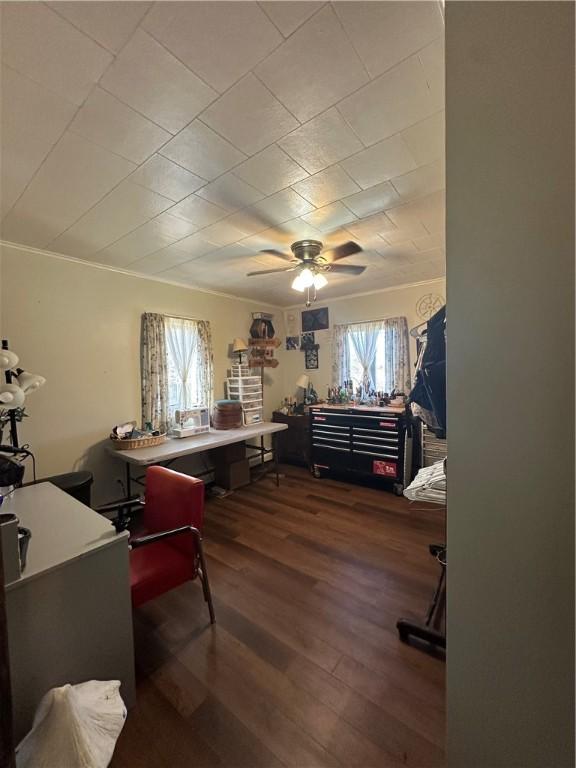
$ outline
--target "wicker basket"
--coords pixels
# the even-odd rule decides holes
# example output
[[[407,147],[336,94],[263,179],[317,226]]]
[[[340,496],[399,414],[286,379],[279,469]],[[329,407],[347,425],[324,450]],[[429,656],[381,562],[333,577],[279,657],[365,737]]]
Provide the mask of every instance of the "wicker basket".
[[[121,439],[116,437],[111,434],[110,438],[115,449],[120,450],[129,450],[141,448],[157,446],[163,443],[167,440],[167,435],[164,433],[157,436],[151,436],[132,439]]]

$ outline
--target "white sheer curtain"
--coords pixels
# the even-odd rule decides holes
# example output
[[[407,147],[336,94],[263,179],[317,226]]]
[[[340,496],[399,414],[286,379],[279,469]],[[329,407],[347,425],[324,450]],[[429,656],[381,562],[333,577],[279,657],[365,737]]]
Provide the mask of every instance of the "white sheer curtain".
[[[360,367],[360,380],[364,390],[370,390],[376,388],[375,362],[378,342],[381,329],[380,323],[369,322],[369,323],[356,324],[348,330],[348,336],[351,352],[358,362]]]
[[[210,327],[208,322],[167,316],[165,320],[168,372],[168,410],[171,418],[175,410],[189,408],[196,405],[211,406],[213,385],[213,366]]]

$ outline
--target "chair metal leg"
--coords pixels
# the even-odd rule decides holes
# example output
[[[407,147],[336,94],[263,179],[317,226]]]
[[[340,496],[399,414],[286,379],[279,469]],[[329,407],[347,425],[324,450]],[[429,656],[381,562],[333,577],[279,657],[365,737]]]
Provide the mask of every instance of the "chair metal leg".
[[[199,576],[202,586],[205,601],[207,602],[209,611],[211,624],[215,623],[215,616],[210,588],[202,544],[202,541],[200,537],[196,537],[196,541],[200,563]]]

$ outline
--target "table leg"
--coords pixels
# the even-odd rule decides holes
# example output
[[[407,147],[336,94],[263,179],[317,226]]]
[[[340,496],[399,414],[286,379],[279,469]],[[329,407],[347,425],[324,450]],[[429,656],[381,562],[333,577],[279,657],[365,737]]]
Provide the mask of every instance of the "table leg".
[[[127,498],[131,498],[131,478],[130,463],[126,461],[126,494]]]
[[[261,462],[261,466],[263,466],[265,453],[264,452],[264,437],[262,434],[260,437],[260,450]]]
[[[275,468],[276,482],[277,487],[279,487],[279,473],[278,462],[277,441],[277,437],[276,433],[272,433],[272,446],[274,461]]]

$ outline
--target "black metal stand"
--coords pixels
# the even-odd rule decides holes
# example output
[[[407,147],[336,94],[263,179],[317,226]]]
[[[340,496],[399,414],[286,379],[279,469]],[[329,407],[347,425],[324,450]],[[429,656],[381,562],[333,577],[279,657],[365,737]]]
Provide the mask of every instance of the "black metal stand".
[[[430,552],[438,561],[441,566],[441,574],[424,622],[420,623],[409,619],[399,619],[396,625],[402,642],[408,643],[413,636],[429,645],[429,650],[446,649],[446,637],[441,628],[445,610],[446,555],[446,547],[441,545],[429,545]]]

